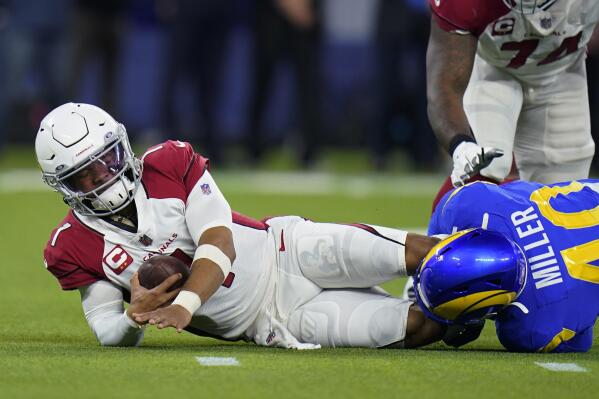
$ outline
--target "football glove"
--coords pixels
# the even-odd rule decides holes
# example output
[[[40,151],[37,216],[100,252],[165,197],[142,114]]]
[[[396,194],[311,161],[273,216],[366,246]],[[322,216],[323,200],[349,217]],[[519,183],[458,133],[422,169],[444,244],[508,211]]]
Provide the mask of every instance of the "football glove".
[[[453,169],[451,175],[452,184],[456,187],[463,186],[468,180],[490,164],[494,158],[503,156],[503,151],[499,149],[491,147],[481,147],[477,144],[473,142],[464,141],[457,146],[453,153]]]
[[[448,326],[447,330],[443,338],[443,342],[448,345],[456,348],[464,345],[477,339],[480,335],[485,323],[485,319],[477,323],[465,325],[457,324],[452,325]]]

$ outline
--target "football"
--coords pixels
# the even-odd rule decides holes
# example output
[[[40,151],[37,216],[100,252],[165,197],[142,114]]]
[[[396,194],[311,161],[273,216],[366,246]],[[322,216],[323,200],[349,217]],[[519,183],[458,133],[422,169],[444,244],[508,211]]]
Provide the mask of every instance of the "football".
[[[161,283],[167,278],[172,275],[178,273],[182,273],[182,278],[170,287],[169,291],[182,287],[190,274],[189,267],[182,261],[172,256],[158,255],[152,257],[141,265],[138,271],[138,276],[140,285],[148,289],[153,288]]]

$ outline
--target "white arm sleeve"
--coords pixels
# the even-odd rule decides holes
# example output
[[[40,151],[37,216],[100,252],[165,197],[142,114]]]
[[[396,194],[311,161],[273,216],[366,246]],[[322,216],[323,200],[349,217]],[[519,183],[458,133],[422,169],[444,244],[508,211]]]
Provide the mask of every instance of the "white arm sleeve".
[[[137,346],[141,341],[143,337],[144,329],[137,326],[124,312],[123,300],[123,296],[120,288],[110,282],[105,280],[100,280],[88,286],[79,288],[84,313],[87,321],[94,334],[102,346]]]
[[[226,227],[231,230],[232,224],[232,217],[231,208],[208,171],[205,171],[192,190],[188,197],[186,207],[185,215],[187,226],[193,240],[197,244],[202,234],[208,229],[221,226]]]

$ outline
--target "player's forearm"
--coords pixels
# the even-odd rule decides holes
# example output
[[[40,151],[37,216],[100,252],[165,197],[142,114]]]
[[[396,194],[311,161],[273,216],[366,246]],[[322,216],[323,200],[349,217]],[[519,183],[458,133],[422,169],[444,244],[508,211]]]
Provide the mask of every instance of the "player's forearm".
[[[124,313],[123,298],[121,289],[110,282],[105,280],[101,280],[90,285],[79,289],[81,296],[82,306],[85,317],[92,331],[102,346],[137,346],[141,341],[143,337],[143,330]]]
[[[192,271],[190,277],[185,284],[182,289],[196,293],[200,298],[202,303],[204,303],[213,295],[223,282],[226,277],[220,268],[212,262],[208,261],[205,259],[195,260],[192,266]]]
[[[102,346],[138,346],[143,339],[144,329],[139,326],[123,312],[113,312],[87,319],[88,323],[94,334]]]
[[[469,81],[475,55],[477,42],[476,38],[470,35],[460,35],[446,32],[440,29],[433,19],[431,25],[431,32],[427,52],[427,96],[428,102],[427,109],[430,123],[440,144],[450,153],[457,146],[456,141],[461,138],[474,140],[463,106],[463,97]]]
[[[462,101],[456,93],[451,93],[438,96],[434,99],[429,99],[427,109],[429,121],[440,145],[451,155],[457,146],[464,141],[475,141],[465,114],[462,108]]]
[[[441,340],[444,335],[446,330],[446,326],[431,319],[427,318],[418,305],[414,304],[410,309],[408,315],[408,319],[406,327],[406,335],[403,344],[403,348],[415,348],[427,345]]]
[[[233,241],[232,233],[229,228],[220,226],[206,230],[202,235],[199,241],[198,246],[197,257],[192,264],[192,269],[191,274],[182,289],[196,293],[204,303],[212,296],[224,281],[236,256]],[[207,247],[210,250],[203,252],[202,249]]]
[[[406,271],[409,276],[414,275],[418,267],[424,258],[435,245],[440,241],[438,238],[425,236],[417,234],[409,233],[406,239],[406,250],[405,254],[406,264]]]

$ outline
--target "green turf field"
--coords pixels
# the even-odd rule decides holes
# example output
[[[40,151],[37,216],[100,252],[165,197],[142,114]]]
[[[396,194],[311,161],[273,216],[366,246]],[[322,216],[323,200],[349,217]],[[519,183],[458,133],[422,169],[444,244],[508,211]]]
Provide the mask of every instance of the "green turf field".
[[[543,398],[596,397],[599,390],[599,344],[588,354],[569,355],[511,354],[503,352],[489,324],[480,340],[460,350],[449,349],[441,344],[420,350],[323,349],[315,351],[293,351],[258,347],[244,343],[226,343],[173,332],[148,329],[142,348],[99,348],[84,319],[77,292],[61,292],[53,276],[44,270],[41,252],[50,232],[66,211],[56,194],[38,188],[36,173],[11,170],[11,165],[22,168],[30,165],[25,161],[0,163],[0,209],[3,228],[0,243],[3,256],[0,288],[0,398],[142,397],[251,398],[347,398],[386,397],[495,398],[518,397]],[[255,217],[282,214],[297,214],[323,221],[363,221],[394,226],[425,227],[433,194],[442,177],[434,176],[336,176],[314,173],[305,178],[295,174],[263,174],[255,179],[247,172],[228,171],[215,175],[234,209]],[[234,367],[203,367],[195,360],[196,356],[236,357],[240,364]],[[575,363],[588,372],[556,372],[540,368],[535,362]],[[396,281],[385,287],[393,292],[399,293],[404,282]],[[270,187],[263,183],[270,179],[275,183]]]

